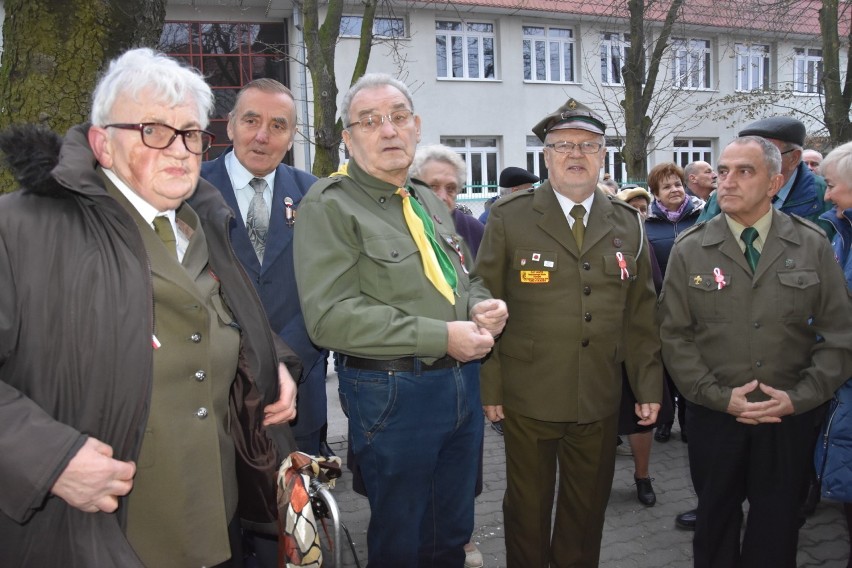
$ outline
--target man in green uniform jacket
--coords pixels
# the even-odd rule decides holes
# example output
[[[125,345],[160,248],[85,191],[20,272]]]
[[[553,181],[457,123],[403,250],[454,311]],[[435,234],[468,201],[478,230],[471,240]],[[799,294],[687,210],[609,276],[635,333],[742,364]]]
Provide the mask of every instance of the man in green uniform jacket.
[[[662,374],[657,327],[654,320],[655,294],[643,220],[635,209],[596,188],[605,153],[604,124],[597,114],[572,99],[532,128],[544,143],[550,179],[537,188],[516,193],[493,204],[475,270],[496,297],[505,300],[512,315],[482,371],[482,397],[489,420],[504,419],[507,467],[507,490],[504,502],[508,567],[597,566],[605,511],[614,474],[615,443],[622,382],[622,361],[626,366],[642,425],[655,422],[662,394]],[[560,474],[555,526],[551,536],[551,515],[557,460]]]
[[[493,299],[479,281],[469,279],[464,264],[465,245],[456,232],[449,210],[426,185],[407,176],[420,135],[420,118],[414,114],[412,97],[404,84],[386,75],[373,74],[362,77],[345,96],[340,109],[346,128],[342,136],[352,157],[343,172],[315,184],[303,200],[298,213],[294,243],[297,282],[308,331],[314,343],[340,353],[339,386],[342,405],[349,418],[349,439],[362,473],[371,509],[368,537],[369,566],[462,566],[473,525],[474,486],[483,428],[477,361],[491,350],[494,336],[501,332],[507,316],[505,303]]]
[[[822,230],[799,216],[782,214],[770,204],[782,185],[781,154],[775,145],[760,136],[738,137],[723,150],[719,161],[717,198],[724,214],[681,233],[673,249],[660,300],[661,335],[665,364],[681,393],[688,399],[689,447],[690,468],[698,498],[693,560],[697,568],[748,566],[795,567],[801,500],[812,458],[815,412],[852,373],[852,309],[844,277]],[[749,500],[748,522],[741,545],[742,502]]]

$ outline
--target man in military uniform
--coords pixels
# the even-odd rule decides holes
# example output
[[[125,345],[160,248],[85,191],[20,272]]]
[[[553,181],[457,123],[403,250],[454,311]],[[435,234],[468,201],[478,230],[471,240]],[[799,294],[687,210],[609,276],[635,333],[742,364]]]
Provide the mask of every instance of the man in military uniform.
[[[464,267],[464,244],[456,232],[447,206],[426,186],[409,178],[408,173],[420,135],[420,117],[414,114],[412,97],[404,84],[384,74],[365,74],[342,99],[343,137],[351,157],[344,172],[316,183],[302,202],[294,240],[297,284],[308,330],[314,342],[341,354],[338,371],[341,403],[349,419],[349,439],[362,473],[372,513],[368,531],[369,566],[462,566],[473,525],[474,487],[483,426],[476,361],[488,354],[507,317],[505,302],[493,299],[483,285],[469,278]]]
[[[781,153],[772,142],[757,136],[739,137],[725,148],[718,163],[719,186],[716,194],[723,214],[682,233],[672,250],[660,302],[661,334],[665,364],[681,392],[692,403],[688,407],[690,430],[689,459],[699,504],[693,547],[695,567],[768,566],[795,567],[800,505],[811,459],[815,409],[831,397],[852,371],[852,313],[843,275],[822,230],[799,216],[782,214],[772,207],[772,200],[783,184]],[[742,545],[740,541],[743,500],[749,500],[748,521]]]
[[[619,404],[622,389],[621,366],[625,361],[642,425],[655,422],[662,395],[662,371],[657,328],[654,321],[655,294],[643,221],[633,208],[604,194],[596,185],[605,154],[605,125],[598,115],[573,99],[540,121],[532,130],[545,144],[544,157],[551,178],[536,189],[518,192],[494,203],[474,271],[497,297],[505,300],[512,315],[482,370],[482,398],[487,417],[493,421],[504,419],[508,487],[504,502],[508,567],[597,566],[605,511],[613,478]],[[551,535],[551,518],[557,463],[560,471],[555,527]]]

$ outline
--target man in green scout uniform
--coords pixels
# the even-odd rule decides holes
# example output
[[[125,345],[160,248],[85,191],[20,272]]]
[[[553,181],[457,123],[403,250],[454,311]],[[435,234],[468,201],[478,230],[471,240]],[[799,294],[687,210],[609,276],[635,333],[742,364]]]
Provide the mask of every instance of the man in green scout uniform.
[[[355,83],[342,100],[343,136],[351,157],[344,172],[317,182],[302,201],[294,240],[297,283],[308,330],[314,343],[340,353],[339,386],[342,405],[349,418],[349,439],[362,473],[372,513],[368,531],[368,567],[461,567],[465,560],[464,547],[472,533],[474,488],[483,429],[477,361],[491,350],[494,336],[501,332],[507,316],[504,302],[492,299],[480,282],[468,279],[463,258],[466,247],[456,232],[448,208],[426,185],[407,177],[420,136],[420,117],[414,114],[413,100],[405,84],[386,75],[368,74]]]
[[[573,98],[536,124],[532,131],[545,143],[544,155],[550,178],[538,188],[520,191],[493,204],[474,272],[497,297],[506,300],[511,317],[482,370],[482,400],[489,420],[504,420],[507,468],[507,489],[504,501],[507,565],[512,568],[597,566],[605,511],[613,479],[619,403],[622,389],[621,366],[625,361],[641,425],[655,422],[662,394],[662,375],[657,327],[654,322],[655,295],[643,220],[633,208],[596,188],[605,153],[603,119]],[[555,525],[551,536],[551,515],[558,462],[560,472]]]

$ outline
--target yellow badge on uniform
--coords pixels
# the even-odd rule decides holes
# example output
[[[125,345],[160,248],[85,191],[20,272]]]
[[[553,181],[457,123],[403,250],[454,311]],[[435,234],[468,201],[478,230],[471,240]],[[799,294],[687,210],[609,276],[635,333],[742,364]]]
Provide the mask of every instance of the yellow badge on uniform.
[[[532,271],[522,270],[520,273],[520,278],[522,283],[534,284],[538,284],[549,283],[550,272],[546,271]]]

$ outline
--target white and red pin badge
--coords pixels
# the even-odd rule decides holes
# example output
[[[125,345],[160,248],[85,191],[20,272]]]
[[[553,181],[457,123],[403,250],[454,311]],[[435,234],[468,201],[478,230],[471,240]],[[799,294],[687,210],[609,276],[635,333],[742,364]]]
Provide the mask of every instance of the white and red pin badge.
[[[295,211],[293,207],[294,203],[293,199],[289,196],[284,198],[285,212],[285,217],[286,223],[288,227],[293,227],[295,220]]]

